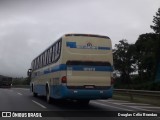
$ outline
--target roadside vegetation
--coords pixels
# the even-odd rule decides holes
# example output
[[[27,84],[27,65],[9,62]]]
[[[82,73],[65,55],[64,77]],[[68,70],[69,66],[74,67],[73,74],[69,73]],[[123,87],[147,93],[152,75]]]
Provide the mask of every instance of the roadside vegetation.
[[[149,26],[153,29],[154,33],[146,33],[139,35],[138,40],[133,44],[129,44],[127,40],[125,39],[120,40],[118,44],[116,44],[114,49],[113,52],[114,66],[116,75],[115,80],[115,88],[126,89],[152,90],[156,90],[156,91],[160,90],[160,7],[153,18],[153,25]]]
[[[19,78],[13,78],[12,83],[13,86],[20,85],[29,85],[30,83],[30,81],[27,76],[26,78],[21,77]]]

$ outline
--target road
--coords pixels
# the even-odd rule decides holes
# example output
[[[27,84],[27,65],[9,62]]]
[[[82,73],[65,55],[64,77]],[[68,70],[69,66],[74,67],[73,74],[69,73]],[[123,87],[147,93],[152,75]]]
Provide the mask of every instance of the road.
[[[88,117],[91,117],[95,115],[98,111],[102,111],[105,114],[108,112],[111,112],[116,111],[121,112],[125,111],[126,113],[129,112],[135,112],[139,111],[148,112],[153,112],[160,113],[160,107],[154,106],[148,104],[136,103],[132,103],[128,101],[116,100],[111,99],[105,100],[92,100],[89,104],[88,106],[83,106],[70,101],[67,101],[56,104],[55,103],[49,104],[46,102],[44,97],[42,96],[37,97],[33,97],[32,94],[29,89],[25,88],[0,88],[0,111],[50,111],[54,114],[56,114],[52,116],[58,117],[60,119],[73,119],[72,115],[76,114],[76,111],[82,111],[82,117],[85,116],[83,117],[87,116],[86,120],[87,119],[88,120]],[[71,115],[67,116],[64,117],[62,113],[62,115],[62,117],[60,113],[56,111],[62,111],[63,114],[64,113],[69,111]],[[104,114],[104,116],[102,115],[103,116],[99,118],[106,117]],[[92,120],[97,118],[93,117]],[[93,111],[94,112],[89,112],[89,111]],[[82,118],[80,117],[76,116],[79,118]],[[119,118],[123,118],[125,117],[121,117]],[[159,117],[156,118],[160,119]],[[117,119],[117,117],[114,118]]]

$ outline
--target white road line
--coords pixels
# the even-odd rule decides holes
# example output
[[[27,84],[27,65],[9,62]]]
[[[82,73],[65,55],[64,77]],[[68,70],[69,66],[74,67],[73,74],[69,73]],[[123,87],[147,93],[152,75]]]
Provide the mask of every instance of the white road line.
[[[142,109],[144,108],[139,108],[132,106],[121,105],[120,103],[113,103],[111,104],[115,104],[120,106],[133,108],[138,110],[145,111],[150,111],[152,110]]]
[[[141,103],[119,103],[119,104],[124,104],[124,105],[139,105],[139,106],[150,105],[150,104],[141,104]],[[118,103],[117,103],[118,104]]]
[[[113,102],[124,103],[128,103],[129,101],[116,100],[97,100],[100,101],[104,101],[105,103],[105,101],[109,102]]]
[[[133,110],[122,108],[109,105],[107,105],[102,103],[94,102],[90,102],[96,104],[103,106],[105,106],[113,108],[120,109],[126,111],[133,111]]]
[[[141,106],[144,108],[151,108],[160,109],[160,107],[156,107],[148,106]],[[136,107],[142,107],[140,106],[133,106]]]
[[[22,89],[25,90],[29,91],[31,89]]]
[[[31,101],[43,108],[47,108],[45,106],[33,100]]]
[[[17,93],[17,94],[22,95],[21,93]]]
[[[31,90],[28,88],[17,88],[15,89],[26,90]]]
[[[132,106],[122,105],[121,103],[117,103],[105,101],[103,102],[110,103],[121,106],[125,107],[129,107],[135,109],[143,111],[150,111],[152,110],[142,109],[144,108],[139,108]]]

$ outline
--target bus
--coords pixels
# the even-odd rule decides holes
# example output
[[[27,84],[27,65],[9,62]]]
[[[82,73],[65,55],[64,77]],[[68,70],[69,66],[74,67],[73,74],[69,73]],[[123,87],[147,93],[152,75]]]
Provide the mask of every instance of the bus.
[[[112,76],[113,68],[113,64],[112,47],[110,38],[106,36],[90,34],[65,34],[45,50],[32,61],[31,65],[31,69],[29,69],[28,74],[31,78],[30,87],[32,92],[34,96],[41,95],[46,96],[47,103],[50,103],[52,98],[55,100],[73,100],[83,104],[88,104],[90,100],[103,99],[107,99],[112,97],[113,89],[113,74]]]

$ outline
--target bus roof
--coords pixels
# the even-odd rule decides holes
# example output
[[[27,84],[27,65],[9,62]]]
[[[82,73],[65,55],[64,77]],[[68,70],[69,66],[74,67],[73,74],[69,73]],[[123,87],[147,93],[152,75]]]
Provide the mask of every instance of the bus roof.
[[[41,55],[54,44],[62,38],[66,36],[66,37],[69,36],[82,36],[95,37],[103,38],[110,39],[108,36],[99,35],[93,34],[81,34],[75,33],[71,33],[69,34],[65,34],[57,40],[44,50],[42,51],[44,52],[42,52],[36,57],[32,60],[32,62],[36,59]]]
[[[66,34],[63,36],[82,36],[95,37],[104,38],[111,39],[107,36],[99,35],[93,34]]]

